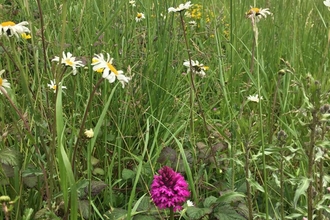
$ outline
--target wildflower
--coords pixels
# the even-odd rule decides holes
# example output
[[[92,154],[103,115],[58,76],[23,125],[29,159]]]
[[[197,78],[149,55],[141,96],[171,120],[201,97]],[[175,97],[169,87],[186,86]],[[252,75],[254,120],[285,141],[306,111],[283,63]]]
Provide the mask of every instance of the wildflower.
[[[190,1],[186,2],[185,4],[181,4],[177,7],[176,8],[172,7],[168,8],[168,12],[179,12],[189,9],[192,5]]]
[[[21,34],[22,38],[26,40],[31,39],[31,35],[29,34],[23,33]]]
[[[117,80],[121,82],[123,88],[125,87],[125,83],[127,83],[132,79],[123,75],[123,70],[117,70],[113,65],[113,57],[112,59],[108,53],[107,54],[107,59],[106,61],[103,54],[95,55],[92,60],[93,70],[99,72],[103,69],[103,72],[102,77],[106,79],[111,83],[113,83],[117,77]]]
[[[136,22],[140,22],[141,20],[145,19],[145,15],[142,13],[137,13],[137,16],[135,18]]]
[[[257,22],[262,18],[264,17],[265,18],[268,16],[266,15],[271,15],[271,13],[268,8],[263,9],[261,8],[255,8],[251,7],[251,9],[246,13],[246,17],[251,19],[255,19]]]
[[[72,56],[73,55],[69,52],[68,51],[66,55],[64,51],[62,54],[61,63],[66,65],[67,66],[71,66],[73,70],[73,75],[76,75],[77,73],[76,67],[82,67],[85,65],[82,62],[82,61],[75,60],[76,58]],[[55,56],[55,58],[51,60],[54,61],[55,61],[59,62],[60,58],[57,56]]]
[[[262,95],[259,99],[258,94],[255,95],[249,95],[247,98],[248,100],[254,102],[259,103],[259,101],[263,99]]]
[[[161,209],[168,208],[173,208],[174,211],[180,210],[182,209],[182,205],[190,195],[190,193],[188,189],[188,185],[184,178],[181,174],[174,171],[169,167],[166,166],[158,171],[159,175],[155,175],[151,187],[151,195],[152,199],[156,206],[157,206]]]
[[[47,85],[49,88],[54,90],[54,93],[56,93],[58,86],[60,86],[61,82],[59,83],[58,84],[58,85],[56,84],[55,79],[54,80],[50,80],[50,84],[47,84]],[[66,89],[68,87],[64,86],[61,86],[62,89]]]
[[[132,7],[136,7],[135,1],[133,0],[129,1],[129,3],[130,3]]]
[[[330,0],[327,0],[323,1],[323,2],[326,7],[330,7]]]
[[[17,24],[11,21],[7,21],[0,24],[0,37],[1,35],[5,35],[9,37],[10,37],[14,35],[18,38],[20,37],[18,36],[24,33],[30,33],[30,30],[26,27],[24,26],[28,25],[28,22],[26,21],[21,22]]]
[[[87,138],[93,138],[94,136],[94,132],[92,128],[88,130],[86,129],[84,133]]]
[[[193,202],[191,200],[187,200],[187,206],[190,207],[194,206]]]
[[[191,68],[190,66],[190,62],[188,61],[186,61],[182,64],[188,68],[187,72],[189,73],[191,70],[192,69],[194,73],[197,73],[195,74],[202,76],[200,77],[205,77],[206,73],[204,72],[209,69],[209,67],[199,63],[196,59],[196,61],[191,60]]]
[[[2,76],[2,75],[5,71],[6,70],[1,70],[0,73],[0,87],[4,89],[0,90],[0,94],[2,94],[2,91],[7,92],[6,89],[10,89],[10,84],[7,79],[3,79]]]

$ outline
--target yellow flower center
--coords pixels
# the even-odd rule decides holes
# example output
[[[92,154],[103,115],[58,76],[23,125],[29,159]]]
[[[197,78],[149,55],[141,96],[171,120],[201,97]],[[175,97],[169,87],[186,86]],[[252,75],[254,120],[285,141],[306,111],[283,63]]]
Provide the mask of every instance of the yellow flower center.
[[[118,71],[116,69],[112,64],[108,63],[107,64],[108,67],[111,71],[112,72],[116,75],[118,75]]]
[[[258,8],[251,8],[248,12],[247,14],[250,15],[252,14],[259,15],[260,9]]]
[[[142,13],[138,13],[137,16],[137,18],[140,18],[138,19],[142,18]]]
[[[6,21],[6,22],[1,23],[1,26],[15,26],[16,24],[15,23],[10,21]]]
[[[0,86],[2,86],[3,82],[3,80],[0,76]]]
[[[71,61],[69,60],[71,59],[66,59],[65,62],[67,65],[73,66],[73,62]]]
[[[95,63],[99,61],[98,59],[94,58],[92,59],[92,63]]]
[[[55,85],[53,85],[52,89],[55,90],[57,89],[57,86]]]

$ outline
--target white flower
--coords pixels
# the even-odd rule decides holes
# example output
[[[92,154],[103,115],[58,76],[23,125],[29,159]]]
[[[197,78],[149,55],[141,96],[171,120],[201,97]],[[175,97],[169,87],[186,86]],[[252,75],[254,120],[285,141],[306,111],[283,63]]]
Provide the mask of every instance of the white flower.
[[[88,130],[86,129],[84,133],[87,138],[93,138],[94,136],[94,132],[92,128]]]
[[[106,61],[103,54],[95,55],[92,60],[93,70],[99,72],[103,72],[102,77],[106,79],[111,83],[113,83],[117,77],[117,80],[121,82],[123,88],[125,87],[125,83],[127,83],[132,79],[129,77],[127,77],[124,75],[122,70],[117,70],[113,65],[113,58],[110,57],[109,53],[107,53],[107,59]]]
[[[133,0],[129,1],[129,3],[130,3],[132,7],[136,7],[135,1]]]
[[[327,0],[323,1],[324,5],[328,7],[330,7],[330,0]]]
[[[194,206],[193,202],[191,200],[187,200],[187,206],[190,207]]]
[[[258,94],[255,95],[251,95],[247,97],[248,100],[254,102],[259,103],[259,101],[263,99],[262,95],[259,99]]]
[[[64,86],[59,85],[62,83],[60,82],[57,86],[55,79],[54,80],[50,80],[50,84],[47,84],[47,85],[49,88],[54,90],[54,93],[56,93],[58,86],[61,86],[62,89],[66,89],[68,87]]]
[[[247,18],[254,19],[258,22],[259,20],[260,22],[260,19],[264,17],[265,18],[268,16],[266,15],[271,15],[271,13],[268,8],[263,9],[261,8],[257,8],[250,6],[251,8],[246,14]]]
[[[73,70],[73,75],[76,75],[77,73],[76,67],[82,67],[85,65],[82,62],[82,61],[75,60],[76,58],[72,56],[73,55],[69,52],[68,51],[66,55],[64,51],[63,50],[61,61],[61,63],[66,65],[67,66],[71,66]],[[59,62],[60,58],[57,56],[55,56],[55,58],[51,60],[54,61],[55,61]]]
[[[5,35],[9,37],[10,37],[14,35],[18,38],[24,33],[30,33],[30,30],[26,27],[24,26],[28,25],[28,22],[26,21],[21,22],[17,24],[11,21],[7,21],[0,24],[0,37],[1,35]]]
[[[142,13],[137,13],[137,16],[135,18],[136,22],[140,22],[141,20],[145,19],[145,15]]]
[[[181,12],[181,11],[189,9],[192,5],[190,1],[186,2],[185,4],[181,4],[177,7],[176,8],[172,7],[168,8],[168,12]]]
[[[0,73],[0,87],[2,87],[5,92],[7,92],[6,89],[10,89],[10,84],[7,79],[3,79],[2,76],[2,75],[5,71],[6,70],[1,70]],[[1,90],[0,93],[1,94],[2,94]]]
[[[205,71],[208,70],[208,67],[203,65],[204,64],[200,64],[199,61],[196,60],[196,61],[191,60],[191,67],[190,69],[190,64],[189,60],[187,61],[186,61],[182,64],[188,68],[187,72],[189,73],[191,70],[192,69],[194,73],[197,73],[195,74],[202,76],[200,77],[205,77],[206,74]]]

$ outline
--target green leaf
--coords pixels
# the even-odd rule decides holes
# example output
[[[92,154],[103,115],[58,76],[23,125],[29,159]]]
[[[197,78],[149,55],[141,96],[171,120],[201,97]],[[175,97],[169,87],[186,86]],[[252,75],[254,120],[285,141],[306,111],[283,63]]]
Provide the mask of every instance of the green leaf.
[[[217,202],[217,198],[213,196],[210,196],[208,197],[204,200],[203,205],[204,207],[209,208],[215,203]]]
[[[299,199],[301,195],[305,195],[306,193],[307,188],[308,188],[311,181],[311,180],[305,177],[303,177],[300,182],[298,187],[295,193],[294,200],[293,199],[294,203],[294,207],[296,208],[298,200]]]
[[[228,205],[223,205],[225,206],[220,206],[215,210],[214,215],[217,218],[215,219],[224,220],[245,220],[245,218],[237,213],[234,209],[234,208]]]
[[[189,219],[193,220],[196,219],[200,219],[204,216],[212,213],[212,209],[210,208],[200,208],[193,206],[189,207],[188,207],[186,212],[189,218]]]
[[[242,197],[243,199],[245,196],[245,195],[241,193],[229,191],[230,192],[224,192],[223,195],[220,196],[217,200],[218,203],[229,203],[235,201],[240,201]]]
[[[264,188],[256,181],[253,179],[249,178],[246,180],[248,180],[252,188],[254,188],[261,192],[264,192]]]
[[[122,172],[122,178],[125,180],[133,179],[135,176],[135,172],[129,169],[127,169],[125,168]]]
[[[102,177],[105,173],[105,171],[101,168],[96,168],[94,169],[93,170],[93,174],[96,175],[102,175]]]
[[[78,200],[78,208],[81,214],[84,219],[88,219],[90,215],[90,204],[88,200]]]
[[[153,216],[145,215],[137,215],[135,216],[134,216],[133,220],[157,220],[157,218]]]
[[[112,210],[106,213],[105,212],[106,219],[113,220],[125,220],[127,215],[127,210],[122,209],[118,208],[113,208]]]
[[[15,150],[8,148],[4,148],[0,150],[0,163],[7,165],[14,166],[18,166],[20,162],[20,153]]]

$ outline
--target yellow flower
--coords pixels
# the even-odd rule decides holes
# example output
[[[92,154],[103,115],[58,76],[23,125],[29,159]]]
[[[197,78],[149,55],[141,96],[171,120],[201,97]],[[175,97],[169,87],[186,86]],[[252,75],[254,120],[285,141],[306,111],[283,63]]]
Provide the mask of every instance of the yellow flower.
[[[31,39],[31,35],[29,34],[23,33],[21,34],[22,38],[26,40]]]

